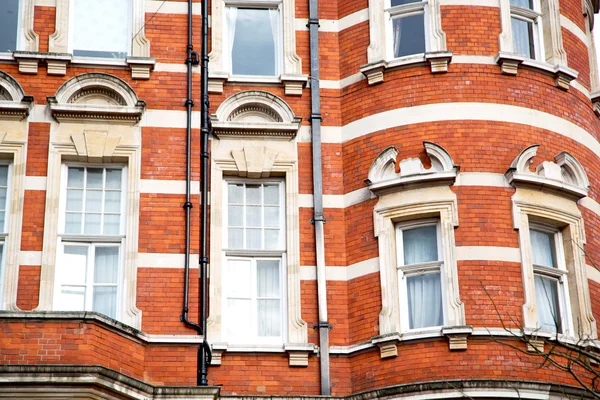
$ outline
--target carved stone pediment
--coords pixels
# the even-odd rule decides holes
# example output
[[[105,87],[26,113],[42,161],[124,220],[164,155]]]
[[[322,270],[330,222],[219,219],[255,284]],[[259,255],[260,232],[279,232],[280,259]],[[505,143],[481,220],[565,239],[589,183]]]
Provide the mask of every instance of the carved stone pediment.
[[[72,122],[95,121],[106,123],[133,125],[139,122],[145,109],[145,103],[139,100],[131,87],[121,79],[111,75],[102,73],[90,73],[77,76],[64,83],[58,90],[54,97],[49,97],[48,101],[53,117],[60,122]]]
[[[368,177],[365,181],[369,186],[370,190],[378,194],[426,185],[452,185],[456,178],[459,168],[454,163],[447,151],[437,144],[429,142],[424,142],[424,148],[431,161],[431,168],[425,169],[420,159],[416,158],[409,158],[399,161],[399,167],[400,171],[396,173],[397,159],[399,154],[395,147],[390,147],[383,151],[374,161],[369,171]]]
[[[233,137],[267,137],[277,139],[291,139],[295,137],[300,127],[301,118],[295,116],[288,104],[280,98],[267,92],[261,91],[244,91],[236,94],[225,100],[218,109],[211,117],[213,132],[218,138]]]
[[[563,152],[555,156],[554,161],[544,161],[537,165],[535,172],[530,171],[530,167],[540,145],[531,145],[522,151],[515,159],[505,174],[509,183],[516,187],[527,187],[555,193],[569,198],[578,199],[586,197],[589,189],[589,182],[585,171],[576,158],[567,152]]]

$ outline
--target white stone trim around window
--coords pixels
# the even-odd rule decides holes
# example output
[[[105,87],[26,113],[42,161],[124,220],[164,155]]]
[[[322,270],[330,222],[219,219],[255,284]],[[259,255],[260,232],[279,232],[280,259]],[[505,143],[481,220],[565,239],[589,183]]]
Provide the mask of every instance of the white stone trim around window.
[[[145,0],[129,0],[131,5],[130,31],[132,35],[131,46],[126,62],[132,72],[132,78],[137,79],[149,79],[150,75],[150,71],[154,68],[155,60],[150,57],[150,41],[146,38],[144,30],[145,18]],[[56,53],[54,57],[45,57],[48,67],[48,73],[55,75],[65,75],[67,66],[69,62],[78,63],[78,58],[74,59],[70,53],[71,45],[69,42],[70,34],[70,13],[72,9],[72,0],[56,0],[56,25],[55,32],[49,36],[49,53]],[[108,60],[101,58],[86,57],[84,63],[91,64]]]
[[[577,72],[568,68],[567,55],[563,45],[560,10],[558,0],[534,0],[532,10],[519,7],[511,6],[510,0],[500,0],[501,27],[502,31],[499,36],[499,46],[500,50],[496,57],[496,61],[501,67],[503,75],[517,75],[518,68],[522,65],[535,69],[547,70],[555,76],[557,88],[568,90],[570,82],[577,78]],[[514,15],[534,22],[534,36],[535,57],[531,59],[526,55],[516,53],[514,42],[515,38],[512,31],[512,19]]]
[[[209,75],[209,92],[216,93],[223,93],[223,84],[229,81],[235,81],[241,83],[283,83],[286,95],[302,95],[302,90],[308,80],[308,76],[302,73],[302,60],[296,53],[295,5],[293,0],[267,0],[258,2],[239,0],[214,0],[211,7],[212,29],[212,50],[210,54]],[[232,76],[228,60],[229,46],[225,38],[227,26],[226,17],[227,6],[244,6],[252,8],[270,8],[277,7],[280,13],[281,39],[281,59],[276,61],[282,67],[277,77],[238,77]]]
[[[46,193],[45,218],[40,289],[39,311],[49,311],[55,308],[53,303],[57,256],[59,217],[59,208],[61,193],[61,169],[63,164],[68,162],[114,164],[121,164],[127,167],[127,187],[123,196],[125,203],[125,240],[123,260],[121,311],[118,320],[137,329],[141,329],[141,312],[136,306],[137,259],[139,224],[139,213],[141,154],[141,128],[139,124],[131,123],[128,116],[122,122],[115,117],[120,113],[127,115],[137,107],[115,105],[116,99],[123,97],[131,98],[131,103],[137,104],[138,100],[133,91],[126,94],[119,93],[113,89],[116,77],[91,74],[98,91],[87,94],[85,85],[79,87],[81,93],[76,91],[64,99],[59,88],[55,101],[60,109],[71,106],[81,106],[80,101],[94,110],[95,106],[103,104],[109,114],[103,115],[81,113],[59,123],[55,122],[51,123]],[[63,86],[67,88],[77,85],[78,80],[86,82],[82,75],[67,81]],[[129,87],[122,81],[117,87],[124,88]]]
[[[464,306],[460,299],[459,291],[454,230],[458,225],[457,195],[451,191],[450,186],[454,183],[458,169],[447,152],[437,144],[425,142],[424,146],[432,164],[431,170],[425,170],[420,160],[415,157],[400,161],[400,173],[395,173],[397,154],[396,148],[387,148],[376,158],[370,170],[367,182],[370,189],[380,198],[373,211],[375,235],[378,239],[382,305],[379,320],[380,335],[372,340],[380,349],[382,358],[397,356],[397,349],[395,345],[401,335],[409,330],[402,322],[407,320],[403,315],[408,312],[407,303],[400,301],[401,289],[398,270],[399,266],[398,253],[399,246],[397,233],[398,225],[410,221],[416,222],[433,218],[439,226],[439,268],[441,274],[442,300],[444,311],[443,328],[438,327],[434,334],[449,336],[450,350],[462,350],[466,348],[466,340],[471,328],[465,326]]]
[[[367,77],[369,84],[374,84],[384,82],[384,71],[408,65],[414,65],[430,63],[432,73],[447,72],[452,53],[446,50],[446,37],[441,25],[441,16],[439,0],[429,0],[394,8],[407,8],[406,13],[422,11],[424,15],[426,53],[412,56],[407,56],[395,59],[390,50],[393,46],[391,19],[391,13],[388,0],[369,0],[369,18],[370,44],[368,48],[368,64],[360,68],[361,72]]]

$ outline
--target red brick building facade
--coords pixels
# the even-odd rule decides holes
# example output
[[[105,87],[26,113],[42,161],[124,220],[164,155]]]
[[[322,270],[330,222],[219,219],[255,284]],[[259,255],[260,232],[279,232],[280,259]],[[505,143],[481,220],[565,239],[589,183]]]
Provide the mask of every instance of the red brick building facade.
[[[17,21],[15,39],[0,40],[0,103],[0,195],[2,260],[0,270],[0,398],[34,398],[189,399],[243,395],[270,396],[319,396],[322,389],[324,351],[329,355],[327,385],[332,396],[410,398],[563,398],[586,395],[574,377],[554,366],[541,366],[535,349],[552,349],[554,343],[570,343],[592,352],[599,347],[597,325],[600,314],[600,119],[596,58],[591,32],[598,3],[591,0],[331,0],[319,2],[320,116],[324,230],[322,243],[315,231],[311,96],[309,0],[211,0],[210,12],[208,93],[210,98],[209,255],[207,341],[213,350],[205,387],[195,387],[202,336],[181,321],[186,258],[187,131],[190,135],[189,320],[199,320],[200,187],[200,69],[193,67],[191,93],[194,108],[187,125],[188,2],[184,1],[135,0],[86,2],[81,0],[14,0],[0,7],[0,21]],[[201,2],[192,1],[193,49],[200,50]],[[330,325],[327,348],[320,346],[319,321]],[[586,386],[592,374],[577,370]]]

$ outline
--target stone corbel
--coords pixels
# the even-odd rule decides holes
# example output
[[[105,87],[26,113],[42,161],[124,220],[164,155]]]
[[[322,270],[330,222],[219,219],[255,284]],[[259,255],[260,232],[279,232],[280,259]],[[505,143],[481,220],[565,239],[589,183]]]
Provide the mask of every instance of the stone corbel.
[[[391,333],[393,334],[383,335],[377,336],[371,339],[371,343],[379,348],[380,352],[380,359],[395,357],[399,356],[398,355],[398,346],[400,342],[400,337],[398,333]]]
[[[504,52],[500,51],[495,57],[495,62],[500,65],[503,74],[516,76],[518,71],[519,65],[526,59],[522,56],[514,53]]]
[[[384,82],[384,73],[386,66],[385,61],[381,61],[366,65],[360,68],[361,73],[367,78],[369,85],[372,85]]]
[[[545,341],[542,339],[532,339],[534,338],[527,340],[526,344],[527,352],[536,353],[543,353],[544,351],[544,347]]]
[[[46,57],[43,53],[27,51],[14,51],[13,56],[17,62],[19,68],[19,72],[23,74],[38,74],[38,64]]]
[[[289,367],[308,367],[308,358],[311,353],[315,354],[318,350],[317,346],[310,344],[284,344],[284,350],[288,353],[289,363]]]
[[[219,94],[223,93],[224,83],[229,79],[229,74],[225,73],[214,72],[210,72],[209,74],[208,89],[209,93],[214,93]]]
[[[47,65],[47,71],[48,75],[66,76],[67,65],[71,62],[72,58],[71,54],[63,53],[47,53],[45,58]]]
[[[425,58],[427,59],[430,64],[432,73],[444,73],[448,71],[448,66],[452,58],[452,52],[448,51],[438,51],[436,52],[430,52],[425,54]]]
[[[220,366],[222,362],[222,356],[225,351],[227,351],[228,347],[227,343],[213,343],[211,347],[211,365],[216,366]]]
[[[285,89],[285,94],[292,96],[301,96],[303,89],[306,85],[308,80],[308,75],[287,74],[283,74],[280,79],[284,85]]]
[[[148,57],[135,57],[131,56],[126,59],[127,64],[131,70],[133,79],[148,80],[150,77],[150,72],[153,70],[156,63],[156,59]]]
[[[444,327],[442,330],[442,334],[448,338],[449,344],[449,349],[452,351],[458,351],[467,350],[467,339],[472,333],[474,329],[470,326],[454,326],[450,327]]]
[[[563,90],[569,90],[570,86],[570,82],[578,77],[578,72],[565,66],[557,65],[555,68],[555,77],[556,87]]]

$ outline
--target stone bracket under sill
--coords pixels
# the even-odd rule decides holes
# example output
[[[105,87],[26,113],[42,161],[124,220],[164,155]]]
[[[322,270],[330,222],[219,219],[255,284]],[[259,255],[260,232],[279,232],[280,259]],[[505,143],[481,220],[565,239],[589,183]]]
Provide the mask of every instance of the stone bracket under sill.
[[[495,57],[495,61],[501,68],[502,74],[516,76],[518,73],[518,69],[522,66],[548,74],[554,77],[555,81],[555,86],[560,89],[567,91],[570,87],[570,82],[578,77],[578,72],[572,69],[562,65],[557,65],[553,66],[548,64],[525,58],[524,56],[515,53],[499,52]]]
[[[439,331],[434,331],[418,333],[412,333],[406,334],[394,333],[373,337],[370,342],[375,346],[379,347],[381,359],[396,357],[398,356],[398,345],[402,342],[413,340],[421,340],[435,338],[440,338],[444,336],[448,339],[449,351],[460,351],[467,350],[467,340],[474,330],[471,326],[451,326],[449,327],[444,327]]]
[[[68,53],[49,53],[22,51],[16,51],[11,54],[18,64],[19,72],[23,74],[37,74],[41,62],[45,63],[47,67],[47,71],[48,75],[61,76],[66,76],[67,67],[73,60],[73,56]],[[133,79],[143,79],[145,80],[150,78],[150,73],[154,68],[156,61],[154,58],[144,57],[127,57],[126,61],[127,65],[131,71]],[[105,67],[110,68],[110,66]]]
[[[408,57],[404,59],[399,59],[388,61],[380,61],[362,66],[360,70],[367,79],[369,85],[372,85],[384,82],[384,74],[388,71],[393,71],[402,68],[416,66],[422,64],[429,63],[432,73],[444,73],[448,72],[448,67],[452,58],[452,52],[448,51],[440,51],[438,52],[427,52],[424,56],[412,57]]]
[[[211,365],[218,366],[222,364],[222,356],[224,352],[251,353],[288,353],[289,367],[308,367],[308,359],[311,354],[318,354],[318,347],[313,344],[307,343],[293,344],[289,343],[285,344],[281,347],[262,347],[258,346],[254,347],[237,347],[229,346],[228,343],[214,343],[211,345],[212,353]]]

